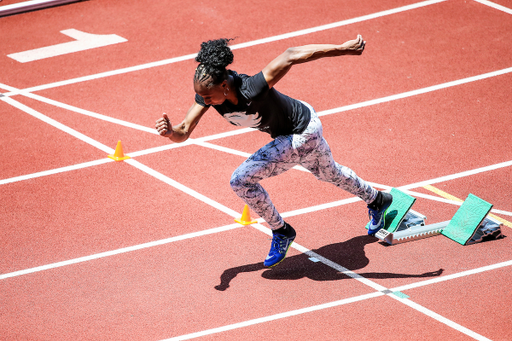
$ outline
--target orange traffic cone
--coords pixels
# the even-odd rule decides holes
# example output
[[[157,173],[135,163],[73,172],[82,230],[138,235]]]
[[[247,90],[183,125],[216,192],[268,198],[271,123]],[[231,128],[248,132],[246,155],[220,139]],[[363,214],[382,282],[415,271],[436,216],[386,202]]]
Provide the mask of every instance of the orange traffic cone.
[[[120,140],[119,140],[116,147],[114,155],[108,155],[108,157],[116,161],[122,161],[130,158],[129,156],[125,156],[123,152],[123,148]]]
[[[256,220],[252,220],[250,216],[250,211],[248,206],[247,203],[244,207],[243,212],[241,218],[236,218],[235,221],[243,225],[248,225],[257,223],[257,221]]]

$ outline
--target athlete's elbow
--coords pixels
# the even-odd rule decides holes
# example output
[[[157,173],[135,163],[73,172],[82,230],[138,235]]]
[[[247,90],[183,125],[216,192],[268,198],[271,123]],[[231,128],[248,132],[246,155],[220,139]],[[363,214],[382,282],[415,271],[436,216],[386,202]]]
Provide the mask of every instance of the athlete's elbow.
[[[283,53],[283,57],[287,64],[292,65],[301,59],[301,52],[299,48],[295,47],[290,47]]]
[[[314,55],[315,54],[311,51],[303,47],[290,47],[283,54],[287,64],[291,66],[293,65],[302,63],[310,61]]]

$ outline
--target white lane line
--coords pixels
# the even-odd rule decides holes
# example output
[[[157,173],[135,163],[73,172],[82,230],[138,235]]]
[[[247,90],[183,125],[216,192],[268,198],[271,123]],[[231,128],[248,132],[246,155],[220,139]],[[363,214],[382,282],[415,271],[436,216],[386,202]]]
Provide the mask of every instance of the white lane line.
[[[401,298],[395,295],[387,295],[390,297],[408,306],[413,309],[422,313],[462,333],[476,340],[483,341],[491,341],[491,340],[463,326],[455,322],[416,303],[406,298]]]
[[[294,242],[291,247],[305,254],[309,257],[315,259],[337,271],[344,274],[373,289],[381,293],[389,289],[350,270]],[[390,297],[397,300],[413,309],[414,309],[448,326],[477,340],[488,340],[488,339],[467,328],[452,321],[408,299],[400,298],[397,296],[391,294]],[[251,226],[269,235],[272,234],[270,229],[260,224],[253,224]],[[397,291],[396,289],[391,292]]]
[[[21,93],[21,90],[17,88],[1,83],[0,84],[0,88],[7,90],[14,95]]]
[[[177,57],[161,61],[154,62],[131,67],[115,70],[104,72],[98,74],[85,76],[76,78],[43,85],[33,87],[24,89],[24,91],[29,92],[34,92],[77,83],[93,80],[126,73],[138,71],[146,69],[165,65],[175,63],[192,59],[194,59],[197,54],[184,55],[186,56]],[[16,92],[4,93],[5,96],[9,96],[16,95]]]
[[[135,160],[131,159],[124,161],[135,167],[178,189],[179,189],[205,203],[237,218],[238,213],[175,181]],[[366,278],[335,263],[297,243],[293,243],[292,247],[303,253],[318,260],[324,264],[376,290],[379,294],[387,288]],[[72,260],[61,262],[51,264],[47,266],[42,266],[26,270],[19,271],[0,276],[0,280],[3,279],[69,265],[118,254],[137,250],[139,248],[135,247],[120,249],[122,252],[118,250],[102,253],[87,257],[83,257]],[[421,306],[411,301],[405,303],[412,308],[424,313],[440,322],[445,324],[470,336],[475,337],[480,340],[484,340],[485,338],[452,321]],[[259,224],[254,224],[253,227],[267,234],[271,234],[271,230]],[[141,244],[143,245],[150,245],[144,247],[150,247],[158,244],[152,243]],[[198,232],[199,235],[205,235],[201,232]],[[176,241],[176,237],[171,239]]]
[[[113,149],[109,148],[90,138],[54,120],[49,118],[38,112],[10,98],[2,97],[0,99],[31,115],[40,119],[51,125],[68,133],[108,153],[113,153]],[[133,157],[141,155],[149,154],[149,152],[157,152],[192,144],[196,144],[205,147],[213,148],[217,150],[246,157],[250,154],[242,152],[208,143],[203,141],[226,136],[231,134],[232,132],[228,132],[212,136],[200,138],[196,140],[192,139],[182,144],[172,144],[155,148],[145,151],[126,154]],[[410,189],[469,176],[488,171],[511,166],[512,161],[505,162],[458,173],[400,187],[401,190],[407,191]],[[109,159],[102,159],[81,164],[27,175],[0,180],[0,185],[54,174],[83,168],[108,162]],[[302,209],[289,213],[289,216],[301,214],[338,206],[344,204],[344,200],[336,202],[323,204],[313,207]],[[422,193],[411,193],[411,195],[444,202],[456,205],[460,203]],[[173,180],[166,177],[159,173],[158,177],[177,188],[179,188],[178,183]],[[248,132],[247,128],[233,132],[235,134]],[[510,212],[494,210],[495,213],[499,213],[511,215]],[[379,188],[385,188],[390,186],[375,184]],[[185,192],[189,193],[190,189],[185,189]],[[352,198],[348,200],[358,200],[358,198]],[[201,195],[194,191],[195,195]]]
[[[206,204],[210,206],[235,218],[239,217],[241,214],[199,193],[168,177],[133,159],[129,159],[124,161],[125,162],[144,172],[181,191]]]
[[[26,175],[19,176],[5,179],[0,181],[0,185],[2,185],[16,182],[21,181],[32,179],[40,177],[52,175],[60,173],[67,172],[80,169],[87,168],[103,164],[110,162],[114,162],[112,159],[107,158],[101,159],[83,163],[64,167],[59,168]]]
[[[131,165],[160,180],[209,205],[235,218],[239,216],[239,213],[203,195],[150,168],[133,159],[126,160],[126,162]],[[369,286],[378,291],[385,290],[386,288],[351,271],[321,256],[299,244],[294,242],[292,247],[303,253],[305,253],[319,260],[326,265],[340,272]],[[260,224],[253,224],[252,226],[268,235],[273,235],[270,229]],[[348,203],[352,200],[361,200],[358,198],[351,198],[351,199],[343,201]],[[294,212],[304,212],[311,211],[307,209],[305,210],[299,210]]]
[[[506,7],[495,3],[490,1],[484,0],[473,0],[475,1],[488,6],[499,10],[509,14],[512,14],[512,9]]]
[[[94,118],[108,122],[138,130],[153,134],[158,136],[158,133],[155,128],[151,128],[108,116],[93,112],[70,105],[60,102],[41,96],[27,92],[21,91],[20,94],[21,95],[34,99],[41,102],[65,109],[74,112]]]
[[[385,294],[381,292],[376,292],[368,294],[317,305],[259,318],[210,329],[198,332],[183,335],[169,338],[161,341],[183,341],[220,333],[232,330],[239,329],[259,324],[265,323],[299,315],[332,308],[384,296]],[[488,340],[488,339],[426,308],[407,299],[401,299],[392,294],[388,294],[388,296],[399,301],[404,304],[433,318],[477,340]]]
[[[388,102],[409,97],[443,89],[493,77],[507,74],[512,72],[512,67],[458,80],[394,95],[340,107],[318,112],[318,116],[324,116]],[[0,86],[11,91],[16,90],[16,94],[22,95],[53,105],[93,117],[132,128],[156,134],[156,129],[145,127],[99,114],[75,107],[37,95],[28,93],[27,90],[20,90],[0,83]],[[204,142],[257,131],[252,128],[242,128],[209,136],[198,138],[196,142]],[[188,144],[186,142],[174,147],[162,147],[162,150],[169,149],[190,144],[193,141],[188,141]],[[137,156],[149,154],[150,152],[141,151],[133,154]],[[5,99],[6,96],[0,98]],[[160,152],[160,149],[155,150]]]
[[[187,234],[141,244],[73,259],[13,272],[0,275],[0,280],[7,278],[15,277],[83,262],[89,261],[152,247],[192,238],[226,231],[243,226],[237,223],[232,224],[210,229]],[[238,218],[240,214],[192,190],[132,159],[123,162],[131,163],[135,167],[176,188],[181,190],[188,194],[233,217]],[[323,260],[325,264],[332,267],[332,263],[323,257],[296,243],[291,245],[300,252],[309,254],[314,257]],[[315,211],[322,208],[324,205],[320,205],[311,208],[283,213],[283,218]],[[262,232],[270,236],[272,235],[271,230],[260,224],[254,224],[253,226]],[[344,268],[338,266],[334,269],[345,272],[348,276],[356,278],[360,276]],[[338,205],[351,203],[360,200],[359,198],[351,198],[336,202]],[[379,286],[374,288],[377,290],[384,288]],[[258,221],[263,223],[263,219],[259,218]],[[331,206],[330,203],[325,206]]]
[[[31,108],[9,97],[0,97],[0,101],[1,100],[26,113],[58,129],[71,135],[76,138],[81,140],[105,152],[110,154],[114,153],[114,149],[110,148],[75,130],[66,126],[59,122],[46,116]]]
[[[404,291],[439,283],[455,279],[469,276],[482,273],[489,271],[495,270],[506,267],[512,266],[512,260],[506,261],[477,268],[461,272],[442,276],[409,284],[404,285],[391,289],[393,291]]]
[[[397,100],[419,95],[469,83],[490,78],[512,73],[512,67],[482,74],[461,79],[414,90],[367,101],[326,110],[318,113],[319,116],[324,116],[342,112],[361,108],[384,103]]]
[[[299,315],[312,312],[326,309],[336,307],[369,299],[385,295],[380,292],[374,292],[372,293],[322,304],[299,309],[277,314],[254,319],[211,329],[179,336],[163,340],[161,341],[169,341],[188,340],[196,338],[219,333],[242,328],[250,326],[264,323]]]
[[[387,289],[385,287],[362,276],[312,251],[297,243],[293,243],[292,247],[302,253],[306,254],[310,257],[317,259],[324,264],[360,282],[365,285],[371,287],[379,293]],[[392,295],[393,298],[398,300],[412,308],[458,331],[478,340],[487,340],[486,338],[472,331],[467,328],[452,321],[422,306],[407,299],[402,299]],[[157,172],[154,176],[165,182],[171,180],[170,184],[180,189],[177,185],[181,185]],[[270,229],[260,224],[254,224],[251,226],[257,229],[268,235],[272,234]],[[206,331],[206,333],[216,333],[222,331],[229,330],[224,327]],[[218,208],[222,210],[229,210],[228,214],[233,211],[211,200],[214,203],[207,203],[215,207],[213,204],[220,205]],[[269,317],[261,319],[252,320],[249,325],[266,321]],[[227,327],[228,328],[240,328],[246,325],[235,324]],[[189,337],[198,337],[198,335],[209,335],[201,332],[195,336],[189,335]],[[154,171],[150,169],[142,169],[148,173]],[[200,200],[209,199],[201,195]],[[280,315],[275,315],[269,318],[274,318]],[[190,190],[192,196],[195,191]],[[234,217],[238,214],[234,211]],[[189,190],[186,186],[184,190]],[[306,309],[304,312],[311,311]],[[354,199],[359,200],[359,198]]]
[[[466,171],[449,175],[444,176],[433,179],[423,181],[398,187],[399,189],[403,190],[407,190],[427,186],[425,185],[430,185],[442,182],[458,179],[464,177],[470,176],[489,171],[512,166],[512,161],[507,161],[505,162],[499,163]]]
[[[233,46],[232,49],[237,49],[249,47],[261,44],[263,44],[310,34],[339,27],[374,19],[415,9],[446,1],[447,0],[429,0],[396,8],[358,17],[320,26],[275,36],[261,39],[250,42],[238,44]]]
[[[127,127],[147,132],[158,135],[156,129],[143,126],[126,121],[114,118],[108,116],[93,112],[57,101],[35,94],[22,90],[0,83],[0,87],[8,90],[17,94],[51,105],[84,115],[105,121]]]
[[[147,149],[135,152],[130,152],[128,155],[133,158],[135,157],[153,154],[183,147],[191,145],[195,144],[194,143],[194,139],[190,138],[186,141],[181,143],[173,143],[160,146]]]
[[[379,292],[387,290],[387,288],[360,275],[332,261],[310,250],[304,250],[303,252],[311,258],[313,258],[330,267],[335,270],[364,284]]]
[[[236,223],[232,224],[182,235],[169,238],[132,246],[114,250],[99,253],[91,255],[68,260],[45,265],[0,275],[0,280],[34,273],[80,263],[117,255],[149,248],[163,245],[192,238],[223,232],[241,227],[242,225]]]
[[[208,142],[197,140],[193,142],[195,143],[193,144],[207,148],[212,149],[223,152],[229,154],[240,156],[246,158],[250,157],[251,155],[250,153],[244,152],[230,148],[217,145]]]
[[[331,302],[277,314],[250,320],[197,332],[170,338],[161,341],[189,340],[196,338],[228,331],[243,328],[254,325],[274,321],[280,319],[327,309],[374,298],[385,295],[381,290],[373,293],[363,295]],[[428,309],[408,299],[399,298],[391,293],[386,295],[436,320],[477,340],[488,340],[487,338]],[[501,267],[512,266],[512,261],[508,261],[497,264],[467,271],[460,273],[402,286],[387,291],[396,292],[433,284],[452,279],[501,268]]]
[[[325,116],[348,111],[393,101],[423,94],[486,79],[512,73],[512,67],[503,69],[487,73],[465,78],[415,90],[371,100],[353,104],[335,108],[318,112],[318,116]],[[1,87],[11,91],[11,95],[16,94],[22,95],[45,103],[59,107],[85,115],[124,126],[154,134],[158,134],[155,129],[139,125],[107,116],[92,112],[34,94],[32,94],[27,90],[20,90],[0,83]],[[207,141],[258,131],[252,128],[243,128],[197,139],[200,141]],[[3,94],[6,98],[10,94]]]
[[[369,283],[371,287],[379,291],[368,294],[313,306],[242,322],[167,339],[168,340],[186,340],[258,324],[273,321],[279,319],[321,310],[382,296],[385,288],[351,271],[346,269],[331,261],[299,245],[298,250],[318,259],[329,266],[353,278],[362,278],[364,284]],[[93,260],[148,248],[188,239],[231,230],[242,226],[239,224],[233,224],[220,227],[169,238],[138,245],[55,263],[28,269],[0,275],[0,280],[24,275]],[[403,291],[434,284],[445,281],[472,275],[505,267],[512,266],[512,260],[504,262],[445,276],[405,285],[391,289],[392,292]],[[479,340],[485,340],[485,338],[439,315],[411,301],[405,302],[399,299],[405,304],[451,327]],[[258,229],[262,230],[268,235],[270,230],[260,225]],[[388,295],[395,299],[394,295]]]
[[[426,194],[409,190],[402,190],[403,192],[408,194],[414,197],[417,197],[440,202],[458,206],[461,206],[463,202],[461,202],[440,197],[428,194]],[[492,208],[490,212],[505,215],[512,216],[512,212],[496,209]]]
[[[508,211],[501,210],[497,209],[492,209],[491,212],[498,214],[506,215],[508,216],[512,216],[512,212]]]
[[[316,259],[325,265],[330,267],[335,270],[348,276],[372,288],[377,291],[382,291],[387,289],[387,288],[366,278],[326,258],[295,242],[293,242],[291,247],[309,256]],[[264,233],[272,237],[272,230],[260,224],[253,224],[249,226],[251,226]]]
[[[449,86],[454,86],[491,77],[497,76],[512,72],[512,68],[505,69],[468,78],[457,81],[442,84],[401,94],[395,95],[351,105],[319,112],[319,116],[323,116],[385,102],[445,88]],[[400,187],[401,190],[406,190],[455,179],[509,166],[512,165],[512,161],[505,162],[476,169],[446,176]],[[174,144],[129,154],[133,157],[169,149],[176,148],[194,143],[199,145],[204,142],[256,131],[254,129],[248,128],[244,128],[236,130],[200,138],[180,144]],[[244,156],[248,155],[237,151],[236,153],[228,148],[222,147],[214,147],[218,149],[246,157]],[[20,106],[34,113],[34,111],[18,102],[14,102],[14,106],[20,108]],[[155,133],[153,129],[143,127],[142,129]],[[9,103],[8,97],[0,97],[5,102]],[[202,144],[204,146],[212,148],[216,145],[211,145]],[[119,123],[125,125],[130,124],[127,122]],[[34,95],[42,100],[42,96]],[[53,102],[49,99],[47,103]],[[112,153],[112,150],[107,153]]]
[[[159,245],[174,241],[181,240],[218,232],[225,231],[225,226],[221,228],[203,231],[144,244],[107,252],[99,254],[47,265],[20,271],[0,276],[1,279],[54,268],[100,258],[119,254]],[[239,213],[193,190],[146,166],[135,160],[131,159],[125,161],[140,170],[205,203],[235,218],[239,216]],[[366,279],[355,273],[338,265],[306,248],[294,242],[291,246],[299,251],[320,260],[325,264],[344,274],[360,281],[376,290],[385,290],[385,288],[371,281]],[[353,197],[338,201],[305,208],[283,213],[281,215],[285,218],[313,212],[356,202],[362,199]],[[71,167],[77,169],[105,163],[108,162],[114,162],[109,159],[103,159],[95,161],[45,172],[37,173],[43,175],[54,174],[64,171]],[[253,227],[271,236],[271,230],[259,224],[255,224]],[[0,184],[14,182],[16,178],[11,178],[0,182]],[[398,288],[392,291],[401,291],[409,288],[405,286]],[[425,195],[428,199],[435,200],[439,199],[438,197]],[[449,201],[450,204],[460,205],[459,202]],[[500,266],[490,266],[489,269],[493,269]],[[238,224],[228,225],[229,229]],[[501,266],[507,266],[511,264],[505,263]],[[260,217],[257,221],[264,222]],[[473,274],[472,270],[466,273]],[[435,279],[434,282],[440,281]]]
[[[99,149],[111,154],[114,150],[58,122],[8,97],[0,97],[1,100],[69,134]],[[502,163],[484,167],[421,182],[400,187],[399,188],[406,191],[410,189],[447,181],[488,171],[511,166],[512,161],[508,161]],[[51,171],[40,172],[35,174],[20,176],[0,181],[0,185],[63,172],[103,163],[105,161],[100,160],[69,167],[64,167]],[[214,138],[211,136],[195,140],[191,139],[187,144],[196,144],[205,147],[213,148],[225,152],[233,153],[247,158],[248,153],[236,151],[232,149],[219,146],[205,142],[205,141]],[[202,195],[190,189],[159,173],[156,178],[165,179],[163,181],[179,189],[183,190],[187,193],[196,193],[190,195],[197,196]],[[168,146],[157,147],[155,150],[160,151],[166,149],[177,148],[185,144],[172,144]],[[337,206],[337,203],[323,204],[321,207],[332,207]],[[205,202],[215,207],[217,204],[204,197]],[[244,133],[252,130],[242,129],[233,133],[235,134]],[[298,214],[304,214],[302,212],[311,211],[311,207],[306,209],[298,210]],[[215,135],[214,137],[230,135],[231,132]],[[142,165],[132,159],[131,165]],[[145,169],[146,172],[154,171],[153,176],[156,172],[147,167]],[[226,212],[230,208],[224,207],[220,209]],[[427,196],[420,193],[415,193],[416,195],[425,197]],[[144,155],[140,152],[133,155]],[[300,167],[299,170],[306,170]],[[381,188],[383,186],[376,186]]]
[[[234,50],[258,45],[276,41],[300,36],[331,29],[360,22],[411,10],[443,2],[448,0],[429,0],[421,2],[375,13],[355,18],[302,30],[256,40],[230,46]],[[24,91],[33,92],[81,82],[137,71],[184,61],[194,59],[197,53],[187,55],[149,63],[96,74],[77,78],[24,89]],[[14,93],[3,94],[9,96],[16,94]]]

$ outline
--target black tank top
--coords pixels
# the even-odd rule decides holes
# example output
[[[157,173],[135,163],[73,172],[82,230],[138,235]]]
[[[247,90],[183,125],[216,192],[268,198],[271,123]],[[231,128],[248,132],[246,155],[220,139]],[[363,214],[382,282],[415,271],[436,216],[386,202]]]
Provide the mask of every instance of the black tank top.
[[[229,74],[234,77],[235,87],[237,92],[238,104],[235,105],[227,100],[222,104],[213,106],[222,116],[232,124],[238,126],[251,127],[270,134],[273,139],[281,135],[300,134],[305,130],[310,121],[310,110],[302,102],[282,94],[273,88],[269,89],[268,85],[264,77],[262,72],[252,76],[237,73],[229,69]],[[207,108],[201,95],[196,94],[195,99],[196,103]]]

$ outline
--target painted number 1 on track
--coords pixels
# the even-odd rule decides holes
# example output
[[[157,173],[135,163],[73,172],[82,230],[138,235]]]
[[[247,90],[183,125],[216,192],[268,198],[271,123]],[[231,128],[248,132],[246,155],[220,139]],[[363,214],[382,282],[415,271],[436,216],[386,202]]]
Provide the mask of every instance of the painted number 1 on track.
[[[105,46],[125,42],[128,40],[114,34],[108,35],[100,35],[87,33],[74,29],[62,30],[61,33],[75,39],[75,41],[68,42],[21,52],[8,55],[11,58],[19,62],[24,63],[47,58],[86,50]]]

